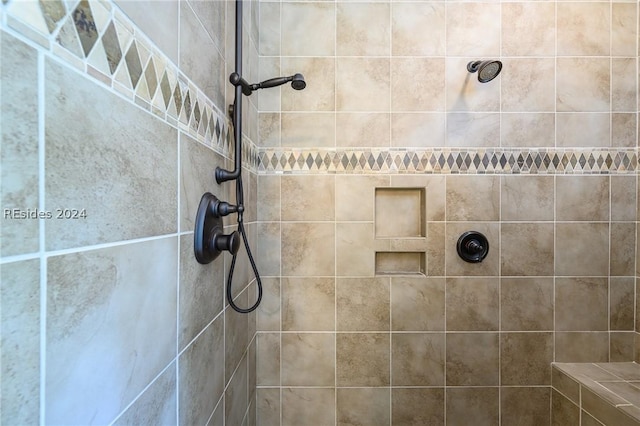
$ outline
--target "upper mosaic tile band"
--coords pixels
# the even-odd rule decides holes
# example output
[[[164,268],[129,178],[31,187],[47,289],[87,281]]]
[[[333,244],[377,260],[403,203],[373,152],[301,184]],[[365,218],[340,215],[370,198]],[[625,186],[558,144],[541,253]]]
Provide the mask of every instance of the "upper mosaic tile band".
[[[233,157],[233,146],[229,121],[214,103],[160,51],[149,40],[117,7],[106,1],[98,0],[2,0],[1,7],[4,21],[14,31],[38,44],[60,59],[117,92],[168,123],[179,128],[223,155]],[[638,150],[626,148],[594,149],[474,149],[457,149],[429,148],[353,150],[333,149],[304,150],[284,148],[259,148],[251,141],[243,139],[243,162],[250,170],[262,173],[413,173],[519,174],[632,174],[638,171]]]

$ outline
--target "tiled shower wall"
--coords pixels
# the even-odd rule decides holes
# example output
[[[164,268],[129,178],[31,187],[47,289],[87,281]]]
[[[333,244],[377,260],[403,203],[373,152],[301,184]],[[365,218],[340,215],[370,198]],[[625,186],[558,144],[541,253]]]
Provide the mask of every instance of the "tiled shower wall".
[[[0,264],[2,276],[2,424],[251,424],[255,423],[255,316],[235,314],[224,301],[224,284],[230,259],[226,254],[205,267],[196,262],[193,253],[194,217],[202,194],[208,190],[224,200],[234,201],[233,183],[217,185],[213,176],[215,166],[232,167],[231,136],[225,115],[230,93],[225,76],[233,69],[234,9],[226,2],[184,1],[2,1],[1,8],[2,243]],[[255,247],[256,194],[255,149],[249,140],[245,152],[245,223]],[[234,290],[239,306],[251,304],[254,287],[244,255],[236,267]],[[252,33],[251,4],[246,2],[246,56],[257,64],[257,37]],[[231,215],[225,219],[229,233],[235,219]]]
[[[638,185],[638,4],[634,1],[545,2],[472,1],[260,2],[260,77],[303,72],[308,84],[304,91],[261,92],[259,100],[258,255],[267,293],[257,319],[257,424],[268,425],[372,424],[461,425],[539,425],[551,423],[550,362],[629,361],[634,359],[636,316]],[[489,238],[490,252],[481,264],[464,263],[454,248],[458,237],[467,230],[479,230]],[[497,79],[484,85],[466,71],[467,62],[478,59],[501,59],[505,67]],[[425,196],[420,203],[382,203],[376,188],[420,188]],[[379,271],[407,270],[399,252],[419,260],[424,273],[385,275]],[[379,230],[413,228],[425,231],[398,237]],[[396,264],[383,262],[375,253],[395,253]]]

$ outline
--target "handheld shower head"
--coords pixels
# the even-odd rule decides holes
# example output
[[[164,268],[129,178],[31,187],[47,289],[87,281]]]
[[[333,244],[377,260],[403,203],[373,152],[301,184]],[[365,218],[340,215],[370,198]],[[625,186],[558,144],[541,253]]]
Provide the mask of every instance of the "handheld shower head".
[[[306,87],[306,83],[302,74],[298,73],[297,73],[290,78],[292,78],[291,83],[291,87],[295,90],[302,90]]]
[[[484,61],[475,61],[467,63],[467,70],[471,73],[478,72],[478,81],[481,83],[486,83],[494,79],[501,72],[502,66],[501,61],[495,60],[488,60]]]
[[[254,90],[276,87],[284,84],[291,81],[291,85],[294,90],[301,90],[306,87],[306,83],[302,74],[297,73],[292,76],[272,78],[256,84],[249,84],[243,85],[243,93],[246,95],[250,95]]]

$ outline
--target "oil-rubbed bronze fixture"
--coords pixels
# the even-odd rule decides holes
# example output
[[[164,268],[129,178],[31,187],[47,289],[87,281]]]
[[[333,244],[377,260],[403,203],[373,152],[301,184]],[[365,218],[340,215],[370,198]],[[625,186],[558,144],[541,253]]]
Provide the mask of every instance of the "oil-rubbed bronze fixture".
[[[238,211],[238,207],[222,201],[212,194],[208,192],[202,196],[197,213],[196,218],[194,237],[194,250],[197,261],[202,264],[208,264],[218,257],[222,251],[229,251],[233,256],[237,253],[240,246],[240,236],[237,230],[226,236],[223,232],[223,221],[222,217],[231,213]]]
[[[457,251],[460,257],[466,262],[475,263],[481,262],[487,255],[489,251],[489,243],[486,237],[482,233],[475,231],[467,231],[460,236],[457,243]]]

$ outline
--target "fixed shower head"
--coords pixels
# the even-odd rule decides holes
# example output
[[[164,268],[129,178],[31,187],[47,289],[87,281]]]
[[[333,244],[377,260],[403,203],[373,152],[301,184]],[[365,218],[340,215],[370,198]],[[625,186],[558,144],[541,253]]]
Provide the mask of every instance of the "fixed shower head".
[[[475,61],[467,63],[467,70],[471,73],[478,72],[478,81],[482,83],[486,83],[494,79],[501,72],[502,66],[501,61],[495,60],[488,60],[484,61]]]

